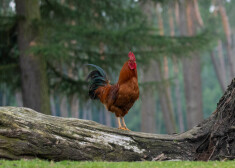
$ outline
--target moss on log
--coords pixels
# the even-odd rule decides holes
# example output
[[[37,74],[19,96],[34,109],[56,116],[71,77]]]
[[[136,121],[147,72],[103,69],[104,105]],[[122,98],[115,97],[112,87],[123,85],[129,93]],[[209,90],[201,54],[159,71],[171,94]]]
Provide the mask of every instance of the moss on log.
[[[219,102],[216,111],[207,119],[192,129],[182,134],[166,135],[152,134],[119,130],[115,128],[110,128],[92,121],[69,118],[56,117],[42,114],[28,108],[18,107],[0,107],[0,158],[10,159],[33,158],[38,158],[58,161],[63,160],[117,161],[166,160],[170,160],[174,159],[181,160],[209,160],[234,159],[235,153],[235,87],[235,81],[234,79]]]

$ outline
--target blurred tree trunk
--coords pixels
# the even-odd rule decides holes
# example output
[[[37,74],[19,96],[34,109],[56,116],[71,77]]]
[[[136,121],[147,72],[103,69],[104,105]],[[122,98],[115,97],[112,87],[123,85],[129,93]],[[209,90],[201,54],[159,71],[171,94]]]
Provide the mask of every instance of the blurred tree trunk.
[[[177,104],[176,110],[179,126],[179,128],[180,132],[184,132],[185,130],[184,121],[182,105],[181,96],[180,88],[179,73],[179,65],[177,60],[175,59],[173,60],[174,62],[173,66],[174,72],[175,81],[174,79],[175,88],[175,92],[176,106]]]
[[[167,91],[164,85],[162,85],[158,87],[159,96],[159,100],[161,105],[161,109],[163,114],[164,121],[166,128],[166,130],[168,134],[171,134],[176,132],[176,127],[174,117],[172,111],[172,107],[170,105],[170,101],[169,97],[167,93]],[[162,81],[163,79],[161,69],[159,63],[156,65],[155,77],[157,81]]]
[[[5,14],[8,7],[8,1],[4,0],[2,0],[1,2],[0,0],[1,10],[0,8],[1,13],[0,14],[3,15]]]
[[[179,74],[179,65],[177,60],[175,56],[173,56],[173,68],[174,74],[175,80],[174,78],[175,89],[176,107],[176,112],[178,120],[179,126],[180,133],[185,131],[184,124],[183,116],[182,105],[180,89]],[[168,10],[170,30],[170,34],[171,36],[175,36],[175,29],[173,15],[172,8],[176,9],[175,10],[175,14],[176,22],[178,25],[179,27],[179,16],[178,12],[179,6],[177,1],[175,1],[174,7],[172,6],[169,7]]]
[[[213,51],[212,50],[210,54],[212,62],[215,70],[216,74],[217,77],[222,91],[224,92],[226,88],[224,87],[227,87],[223,84],[225,83],[223,79],[224,78],[221,74],[220,67],[219,69],[218,61],[216,59],[215,55]]]
[[[3,92],[2,95],[2,106],[6,106],[7,104],[7,97],[6,93]]]
[[[230,81],[235,75],[235,68],[233,60],[232,46],[231,31],[229,20],[228,15],[227,17],[225,6],[224,8],[222,0],[218,0],[219,10],[219,12],[221,16],[223,26],[226,37],[226,44],[228,60],[230,68]]]
[[[201,75],[200,58],[197,53],[192,53],[192,57],[190,58],[185,58],[183,61],[183,72],[184,78],[185,96],[186,100],[187,118],[187,125],[188,129],[192,128],[194,126],[201,121],[202,121],[203,117],[202,104],[202,95],[201,78],[200,73]],[[196,34],[196,30],[195,17],[193,1],[192,0],[189,0],[185,1],[180,1],[180,29],[181,35],[192,36]]]
[[[18,16],[18,44],[20,52],[20,60],[21,78],[22,90],[23,102],[24,106],[28,107],[46,114],[51,114],[50,109],[48,88],[48,84],[46,72],[46,64],[45,59],[41,57],[30,52],[29,51],[30,47],[37,45],[36,41],[35,41],[38,34],[37,26],[32,25],[36,23],[36,21],[40,20],[39,1],[35,0],[15,0],[16,6],[16,12]]]
[[[87,107],[86,109],[87,104],[86,106],[87,103],[83,103],[83,110],[82,119],[87,119]]]
[[[87,103],[87,108],[86,106],[87,112],[87,118],[88,120],[92,120],[92,110],[91,101],[90,99]]]
[[[215,54],[212,50],[210,53],[211,58],[216,74],[222,90],[224,92],[226,89],[226,73],[224,60],[222,50],[222,44],[221,40],[218,40],[218,44],[217,51],[218,51],[219,63],[218,60],[216,58]],[[199,7],[198,9],[198,4],[197,0],[194,0],[194,4],[195,8],[196,19],[199,25],[202,27],[204,26],[202,18],[200,14]],[[212,1],[212,5],[214,5],[215,1]],[[215,12],[214,14],[216,14]]]
[[[60,101],[60,116],[63,117],[68,117],[69,116],[68,113],[67,101],[67,97],[65,96],[61,96]]]
[[[220,86],[223,92],[226,90],[227,82],[227,75],[225,65],[225,58],[223,52],[223,48],[221,38],[220,40],[219,38],[218,43],[216,50],[216,53],[218,53],[218,58],[217,60],[215,52],[211,51],[210,55],[211,55],[212,62],[217,76]],[[215,18],[218,17],[218,11],[216,10],[214,10],[213,14]],[[212,0],[211,4],[212,6],[216,6],[216,1],[218,0]]]
[[[104,111],[104,108],[101,108],[100,106],[99,111],[99,123],[104,124],[102,125],[106,124],[104,122],[104,113],[103,115]]]
[[[16,102],[18,107],[22,107],[23,106],[22,97],[22,93],[20,91],[16,91],[15,96]]]
[[[152,89],[150,88],[144,91],[141,96],[142,103],[141,108],[141,131],[145,132],[154,133],[156,132],[156,118],[155,114],[156,110],[156,103],[154,94]],[[149,82],[154,81],[155,70],[155,66],[156,66],[155,62],[151,62],[153,63],[150,63],[149,68],[146,70],[144,75],[143,76],[143,82]],[[141,6],[142,10],[146,15],[149,23],[152,21],[152,17],[151,8],[153,6],[153,2],[149,0],[148,1],[142,2],[141,1]]]
[[[88,100],[87,102],[83,104],[83,119],[92,120],[92,116],[91,109],[92,111],[91,106],[91,100]]]
[[[210,53],[213,65],[214,65],[215,71],[219,82],[222,90],[224,92],[226,89],[226,70],[224,64],[225,66],[223,55],[223,51],[222,44],[221,40],[218,40],[218,48],[217,46],[218,51],[219,63],[217,60],[215,55],[213,51]],[[196,19],[201,28],[202,27],[204,26],[204,25],[202,17],[201,17],[199,9],[197,0],[194,0],[194,6]],[[214,3],[213,1],[212,3]]]
[[[113,114],[105,109],[105,122],[107,126],[111,127],[112,125],[111,118],[111,114]]]
[[[176,24],[179,28],[180,24],[180,15],[179,6],[179,2],[177,1],[175,1],[175,8],[174,12],[176,21]]]
[[[88,116],[87,119],[90,120],[92,120],[92,111],[91,106],[88,106],[88,114],[87,112]]]
[[[79,102],[78,97],[75,93],[74,96],[73,94],[70,101],[71,113],[71,117],[75,118],[79,118]]]
[[[213,65],[215,69],[216,74],[220,85],[221,86],[221,90],[224,92],[226,89],[226,72],[224,60],[222,50],[223,50],[222,45],[222,44],[221,40],[218,40],[218,46],[217,48],[219,60],[216,59],[216,56],[214,52],[212,50],[211,55],[211,57]]]
[[[223,51],[222,41],[220,40],[218,40],[218,46],[217,48],[218,54],[220,65],[220,71],[222,79],[221,83],[223,87],[223,91],[225,91],[227,87],[228,81],[227,83],[228,79],[227,81],[227,76],[226,72],[225,63]]]
[[[51,111],[53,116],[56,116],[56,110],[55,99],[53,93],[51,93],[50,96],[50,103]]]
[[[141,96],[142,103],[141,108],[141,130],[142,132],[155,133],[156,131],[156,118],[155,114],[156,110],[156,103],[154,93],[152,88],[150,87],[146,87],[143,92]],[[154,81],[155,70],[156,65],[155,63],[151,63],[150,67],[146,70],[143,76],[143,82],[146,83],[153,81]]]
[[[199,26],[202,27],[204,26],[203,20],[201,16],[198,4],[198,0],[193,0],[194,9],[196,20]]]
[[[218,40],[218,44],[217,51],[218,51],[219,63],[218,61],[213,51],[212,51],[210,55],[211,55],[212,62],[214,66],[216,74],[222,90],[224,92],[226,89],[226,72],[224,60],[223,55],[223,51],[222,44],[221,40]],[[199,25],[202,27],[204,26],[202,18],[200,14],[199,7],[198,9],[198,4],[197,0],[194,0],[194,4],[196,19]],[[214,3],[213,1],[212,3]]]
[[[168,112],[173,113],[173,106],[171,96],[170,84],[169,83],[167,80],[169,79],[169,74],[168,59],[165,55],[164,58],[163,67],[163,79],[166,80],[166,87],[167,95],[169,98],[170,102],[169,106],[171,106],[171,111]],[[157,3],[157,7],[156,11],[158,20],[158,24],[160,33],[160,35],[164,36],[164,26],[162,16],[162,8],[160,3]]]
[[[173,110],[172,103],[171,94],[170,85],[168,81],[169,75],[168,60],[166,56],[164,56],[163,65],[163,73],[162,73],[160,64],[157,64],[156,68],[158,68],[156,74],[156,79],[157,77],[159,81],[163,81],[162,80],[166,81],[164,85],[160,87],[159,91],[161,96],[159,98],[161,103],[161,107],[163,114],[164,119],[167,130],[167,133],[174,133],[176,132],[176,128]],[[164,26],[162,17],[161,12],[162,12],[162,8],[160,3],[157,3],[156,10],[156,12],[158,20],[159,34],[163,36],[164,34]]]
[[[74,94],[69,97],[69,101],[70,107],[71,117],[75,118],[79,118],[79,102],[78,95],[76,94]],[[76,80],[76,77],[73,71],[76,67],[75,63],[73,62],[72,61],[70,67],[66,68],[68,69],[68,76],[72,79]],[[76,43],[76,40],[74,40],[74,43]],[[71,8],[74,6],[70,6]],[[73,43],[72,40],[71,43]]]

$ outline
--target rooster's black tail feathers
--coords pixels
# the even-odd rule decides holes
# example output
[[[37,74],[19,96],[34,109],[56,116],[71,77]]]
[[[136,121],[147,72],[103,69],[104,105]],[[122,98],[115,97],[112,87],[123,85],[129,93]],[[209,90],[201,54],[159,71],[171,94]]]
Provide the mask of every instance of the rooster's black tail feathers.
[[[98,98],[96,94],[95,95],[95,91],[98,87],[107,85],[108,84],[108,80],[106,74],[104,70],[98,66],[92,64],[88,64],[86,65],[92,66],[96,68],[97,69],[89,73],[88,77],[87,75],[87,79],[89,82],[89,97],[92,99],[96,99]]]

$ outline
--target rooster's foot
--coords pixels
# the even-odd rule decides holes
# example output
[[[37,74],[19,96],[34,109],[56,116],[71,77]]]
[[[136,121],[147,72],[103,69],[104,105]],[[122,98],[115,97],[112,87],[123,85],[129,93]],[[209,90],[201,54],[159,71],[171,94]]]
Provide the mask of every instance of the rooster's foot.
[[[124,130],[129,131],[131,131],[126,127],[124,125]]]
[[[131,131],[126,127],[120,127],[118,129],[124,130],[127,131]]]

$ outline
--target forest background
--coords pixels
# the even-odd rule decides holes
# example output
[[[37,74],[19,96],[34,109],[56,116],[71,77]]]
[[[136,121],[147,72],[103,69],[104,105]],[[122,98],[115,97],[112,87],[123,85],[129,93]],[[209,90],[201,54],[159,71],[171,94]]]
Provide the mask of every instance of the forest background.
[[[233,21],[235,1],[231,0],[173,0],[169,1],[153,0],[104,0],[100,1],[86,0],[14,0],[0,0],[0,106],[25,106],[46,114],[65,117],[72,117],[91,120],[110,126],[116,126],[115,115],[107,111],[100,102],[89,100],[86,76],[91,69],[83,65],[90,63],[100,66],[106,71],[111,82],[114,83],[118,80],[119,72],[124,62],[128,59],[127,55],[130,50],[136,55],[140,92],[140,97],[125,118],[127,125],[131,130],[155,133],[176,133],[183,132],[191,128],[215,111],[217,103],[235,74],[235,48],[234,44],[235,22]]]

